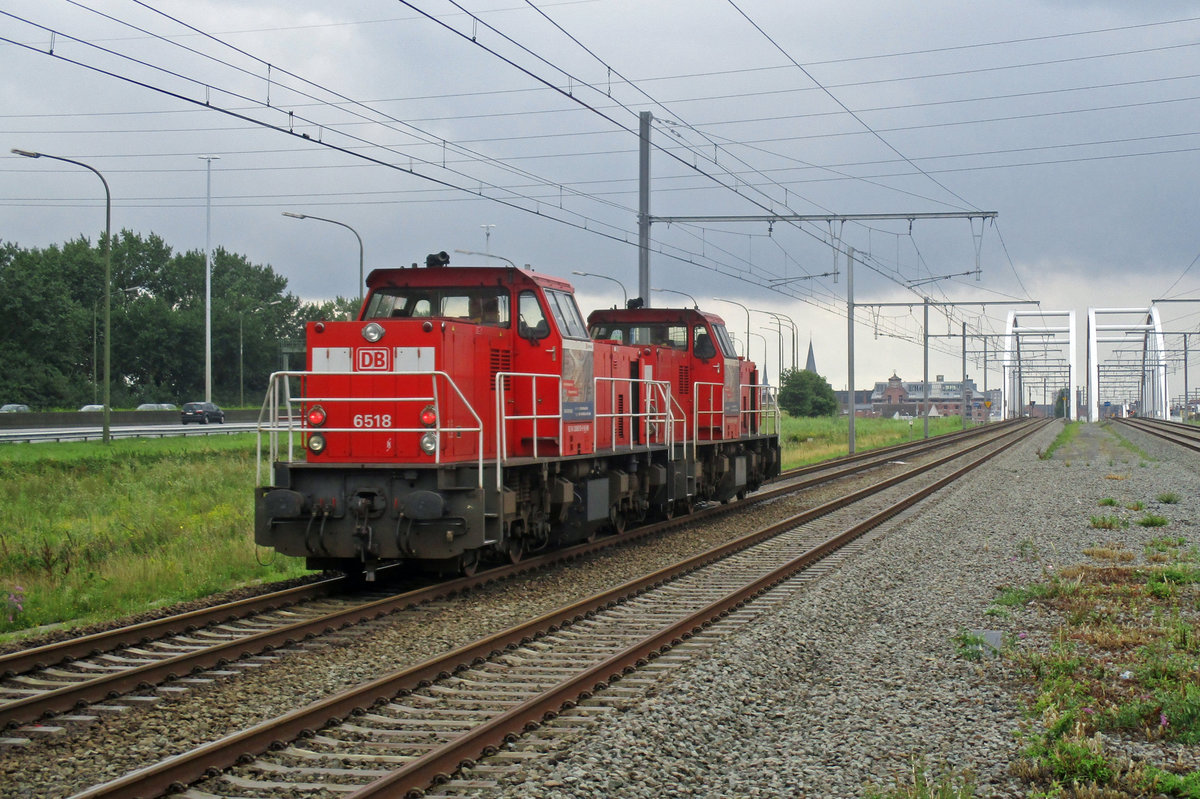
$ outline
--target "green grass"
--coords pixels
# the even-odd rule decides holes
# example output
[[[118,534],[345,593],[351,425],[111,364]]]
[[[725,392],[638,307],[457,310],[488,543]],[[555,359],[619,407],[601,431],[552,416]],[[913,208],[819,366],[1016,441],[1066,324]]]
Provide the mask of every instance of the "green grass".
[[[945,765],[936,776],[930,774],[924,759],[920,757],[912,757],[908,774],[896,777],[894,788],[888,789],[873,785],[864,786],[863,799],[968,799],[975,796],[976,784],[974,776],[970,771],[956,772]]]
[[[1108,529],[1113,530],[1128,527],[1128,522],[1114,515],[1103,515],[1099,516],[1090,516],[1091,527],[1099,529]]]
[[[0,447],[0,634],[48,625],[91,623],[187,600],[249,583],[278,580],[304,573],[301,560],[277,557],[267,566],[259,565],[253,540],[254,437],[249,434],[240,436],[114,441],[108,446],[98,443],[11,445]]]
[[[782,453],[782,468],[787,469],[822,461],[848,454],[848,417],[792,417],[784,416],[781,439]],[[911,426],[907,420],[867,418],[855,418],[856,451],[867,451],[923,438],[923,419],[916,419]],[[931,436],[962,431],[962,418],[957,416],[935,417],[929,420]]]
[[[1044,460],[1052,458],[1054,452],[1059,448],[1067,444],[1075,438],[1079,433],[1081,429],[1082,421],[1068,422],[1044,452],[1039,452],[1039,458]]]
[[[106,446],[97,442],[0,446],[0,637],[52,625],[77,625],[107,620],[204,596],[246,584],[284,579],[306,573],[302,560],[257,551],[253,542],[254,436],[244,435],[158,439],[119,439]],[[785,466],[825,459],[846,453],[847,419],[787,419],[784,426]],[[856,424],[858,447],[868,449],[908,440],[910,429],[905,421],[861,419]],[[959,417],[931,419],[931,434],[961,429]],[[272,558],[267,566],[259,565],[258,558]],[[913,433],[922,434],[918,420]]]
[[[1200,772],[1176,774],[1151,761],[1129,762],[1109,749],[1105,738],[1164,741],[1191,747],[1200,742],[1200,628],[1194,586],[1200,582],[1200,571],[1182,537],[1162,537],[1147,544],[1147,549],[1171,553],[1171,559],[1162,565],[1114,567],[1073,566],[1047,581],[1020,588],[1005,588],[995,600],[1014,609],[1030,603],[1040,606],[1029,610],[1031,620],[1057,616],[1061,623],[1034,648],[1027,645],[1006,653],[1031,684],[1028,712],[1030,723],[1023,735],[1027,747],[1010,771],[1028,782],[1031,796],[1127,796],[1162,795],[1200,798]],[[1086,793],[1071,792],[1091,785]]]

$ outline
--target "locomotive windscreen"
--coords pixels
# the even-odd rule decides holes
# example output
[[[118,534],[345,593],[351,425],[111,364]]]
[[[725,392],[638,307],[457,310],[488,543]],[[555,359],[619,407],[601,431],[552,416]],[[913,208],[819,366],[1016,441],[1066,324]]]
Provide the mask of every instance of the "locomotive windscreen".
[[[492,287],[469,288],[459,287],[435,288],[386,287],[376,290],[372,295],[363,319],[410,318],[440,317],[466,320],[474,323],[507,327],[511,319],[509,294],[503,290]]]

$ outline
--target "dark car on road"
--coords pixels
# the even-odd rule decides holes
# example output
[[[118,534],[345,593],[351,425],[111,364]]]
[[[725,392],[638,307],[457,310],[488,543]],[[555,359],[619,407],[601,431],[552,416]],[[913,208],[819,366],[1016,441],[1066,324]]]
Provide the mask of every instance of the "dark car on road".
[[[185,424],[192,422],[207,424],[211,422],[224,423],[224,411],[211,402],[188,402],[183,405],[181,411],[181,422]]]

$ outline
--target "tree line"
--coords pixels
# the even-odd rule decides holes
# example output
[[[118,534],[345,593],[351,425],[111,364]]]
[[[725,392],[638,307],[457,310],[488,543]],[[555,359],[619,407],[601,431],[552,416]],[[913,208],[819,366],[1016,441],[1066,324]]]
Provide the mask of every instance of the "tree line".
[[[59,246],[25,249],[10,242],[0,243],[0,378],[0,403],[23,403],[36,410],[75,409],[84,404],[102,402],[105,290],[103,236],[94,245],[82,236]],[[204,398],[205,366],[205,275],[203,251],[174,252],[159,236],[124,231],[111,237],[111,403],[116,410],[148,402],[180,403]],[[253,264],[244,256],[218,248],[212,254],[212,400],[222,405],[259,405],[270,373],[283,367],[283,352],[302,345],[304,325],[309,320],[347,318],[357,311],[357,298],[339,298],[323,303],[306,303],[287,290],[287,280],[268,265]],[[289,368],[303,369],[303,356],[295,355]]]

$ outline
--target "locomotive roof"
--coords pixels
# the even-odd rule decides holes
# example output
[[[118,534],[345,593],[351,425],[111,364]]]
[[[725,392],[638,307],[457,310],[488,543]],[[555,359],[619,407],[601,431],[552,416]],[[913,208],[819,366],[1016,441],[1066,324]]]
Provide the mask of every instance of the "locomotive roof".
[[[573,286],[567,281],[550,275],[512,267],[478,266],[444,266],[422,267],[415,266],[410,268],[392,268],[372,270],[366,280],[367,286],[373,289],[386,286],[413,286],[422,287],[445,286],[481,286],[510,285],[516,287],[527,287],[535,284],[546,288],[574,292]]]
[[[724,325],[724,321],[719,315],[693,308],[664,308],[653,307],[633,309],[598,309],[588,315],[588,326],[598,322],[613,323],[655,323],[672,322],[684,324],[690,324],[702,319],[706,320],[710,323]]]

